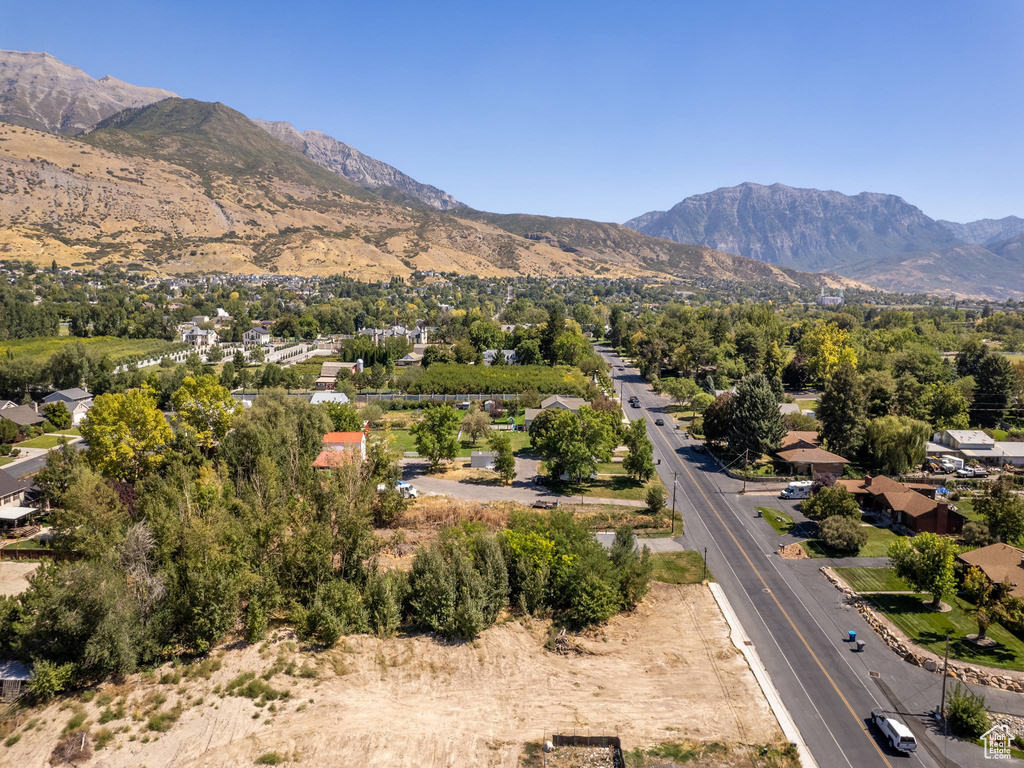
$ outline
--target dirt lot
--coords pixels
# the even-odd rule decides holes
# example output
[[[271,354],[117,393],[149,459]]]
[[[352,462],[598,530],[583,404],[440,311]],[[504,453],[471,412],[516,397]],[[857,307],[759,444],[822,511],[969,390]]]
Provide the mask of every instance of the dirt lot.
[[[547,623],[508,621],[485,632],[474,644],[444,645],[425,635],[384,640],[364,636],[348,638],[338,649],[318,654],[303,652],[282,632],[274,643],[221,652],[207,663],[206,673],[176,678],[168,666],[148,678],[138,676],[117,689],[107,685],[90,702],[26,713],[5,733],[22,735],[3,755],[4,764],[42,768],[76,707],[86,717],[95,738],[102,707],[125,706],[121,717],[107,715],[110,740],[87,764],[107,768],[193,766],[220,768],[253,765],[257,758],[275,752],[287,766],[517,767],[526,745],[558,731],[620,735],[627,750],[683,740],[755,744],[778,743],[783,737],[748,667],[728,640],[726,624],[706,587],[654,584],[651,595],[633,615],[617,617],[595,633],[572,639],[577,651],[563,655],[544,649]],[[245,672],[263,673],[273,690],[287,692],[287,700],[263,701],[223,693],[231,680]],[[166,716],[181,701],[180,717],[165,731]]]
[[[0,595],[10,596],[19,594],[28,587],[28,576],[38,568],[39,563],[31,562],[9,561],[0,561]]]

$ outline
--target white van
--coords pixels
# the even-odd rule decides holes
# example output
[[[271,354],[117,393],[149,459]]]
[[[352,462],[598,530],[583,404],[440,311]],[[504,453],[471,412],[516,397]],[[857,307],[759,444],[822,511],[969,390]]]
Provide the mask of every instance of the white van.
[[[413,498],[419,498],[418,490],[409,483],[403,481],[396,484],[396,488],[403,496],[403,497],[408,499]]]
[[[872,718],[876,725],[889,742],[893,749],[906,753],[916,752],[916,740],[909,728],[899,717],[896,713],[875,709],[872,713]]]
[[[780,494],[780,498],[785,499],[808,499],[811,493],[812,481],[796,481],[790,483]]]

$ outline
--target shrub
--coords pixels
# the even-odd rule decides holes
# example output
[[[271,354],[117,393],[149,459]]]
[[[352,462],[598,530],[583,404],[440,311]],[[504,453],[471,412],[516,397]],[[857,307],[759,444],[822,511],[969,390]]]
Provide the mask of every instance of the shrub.
[[[867,535],[853,518],[842,516],[833,516],[825,519],[819,526],[821,540],[829,547],[842,552],[856,552],[867,543]]]
[[[73,665],[69,663],[60,665],[47,660],[37,660],[34,665],[32,678],[28,682],[27,689],[30,697],[34,702],[42,704],[50,701],[65,690],[70,681],[73,669]]]
[[[392,572],[384,574],[374,574],[369,577],[364,596],[369,630],[382,637],[394,635],[400,625],[402,616],[402,606],[407,588],[404,575],[399,572]]]
[[[991,727],[991,722],[985,707],[984,697],[976,694],[965,688],[958,682],[949,699],[946,714],[948,724],[953,733],[963,738],[972,739],[978,738]]]
[[[843,516],[854,519],[859,519],[860,513],[855,497],[843,486],[839,485],[821,486],[809,499],[802,503],[801,510],[809,519],[821,521],[834,516]]]
[[[993,538],[987,524],[983,521],[970,521],[964,524],[962,535],[963,540],[966,545],[980,547],[993,543]]]
[[[180,702],[171,709],[154,713],[150,716],[147,723],[147,728],[152,731],[161,732],[167,732],[180,717],[183,710],[183,706]]]
[[[275,766],[280,764],[285,760],[278,752],[267,752],[255,759],[255,764],[260,765],[266,765]]]
[[[647,513],[653,517],[658,518],[665,512],[665,490],[659,485],[653,485],[648,489],[645,499]]]

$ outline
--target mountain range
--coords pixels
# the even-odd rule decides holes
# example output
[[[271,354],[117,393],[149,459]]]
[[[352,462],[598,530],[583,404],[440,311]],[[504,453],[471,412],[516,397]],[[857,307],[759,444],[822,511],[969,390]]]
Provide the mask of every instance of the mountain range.
[[[288,124],[255,121],[223,104],[183,99],[145,88],[122,110],[108,98],[100,110],[95,94],[103,92],[103,83],[44,54],[1,54],[0,61],[33,61],[32,65],[5,68],[12,75],[0,100],[6,124],[0,124],[0,256],[82,267],[112,264],[161,273],[212,272],[322,274],[343,273],[364,279],[385,279],[427,269],[461,274],[638,277],[656,280],[676,276],[705,280],[758,282],[794,287],[858,285],[855,281],[797,272],[707,248],[646,237],[620,225],[523,215],[501,216],[471,209],[437,188],[424,184],[318,131],[299,132]],[[41,110],[40,81],[62,82],[61,99],[50,99]]]
[[[47,54],[0,51],[0,123],[0,181],[0,257],[84,265],[115,263],[166,272],[209,271],[332,273],[375,279],[422,269],[485,275],[677,276],[716,281],[736,280],[808,287],[874,286],[894,290],[1002,298],[1024,296],[1024,219],[1013,217],[960,224],[934,220],[896,195],[868,193],[850,196],[837,192],[748,183],[688,198],[667,211],[653,211],[622,224],[521,214],[494,214],[473,209],[441,189],[420,181],[318,130],[300,131],[286,121],[253,120],[225,105],[178,98],[172,91],[135,86],[109,76],[98,79]]]
[[[1024,220],[1016,217],[961,223],[934,220],[897,195],[865,192],[855,195],[775,184],[767,186],[750,182],[688,197],[666,211],[652,211],[625,222],[626,226],[649,236],[700,245],[799,270],[830,271],[890,290],[1005,299],[1024,297],[1024,273],[1020,240],[1024,233]]]

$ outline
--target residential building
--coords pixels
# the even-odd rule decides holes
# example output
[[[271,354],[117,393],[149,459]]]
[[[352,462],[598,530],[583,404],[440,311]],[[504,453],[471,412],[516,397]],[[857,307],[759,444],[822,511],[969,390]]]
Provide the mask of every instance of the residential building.
[[[570,410],[576,413],[582,405],[586,405],[589,402],[583,398],[558,395],[552,395],[541,402],[541,407],[536,409],[526,409],[524,419],[524,427],[528,429],[538,414],[544,410]]]
[[[24,506],[25,489],[18,480],[4,470],[0,469],[0,528],[8,529],[20,526],[38,512],[35,508]]]
[[[349,397],[345,394],[341,392],[327,391],[315,391],[310,399],[310,403],[314,405],[318,404],[329,403],[344,404],[349,402]]]
[[[810,431],[788,431],[784,437],[780,448],[775,454],[777,458],[789,465],[793,474],[814,476],[826,474],[840,477],[849,461],[843,457],[821,448],[817,433]]]
[[[928,484],[918,483],[901,483],[884,476],[866,476],[863,480],[841,479],[837,481],[853,494],[863,508],[881,518],[885,523],[903,528],[912,534],[930,532],[945,535],[955,535],[960,534],[967,519],[945,500],[935,500],[936,487]]]
[[[482,354],[485,365],[493,365],[499,353],[503,355],[507,364],[511,365],[515,364],[517,360],[515,349],[506,349],[500,350],[490,349],[484,351]]]
[[[976,567],[983,571],[990,581],[995,584],[1008,584],[1010,597],[1024,598],[1024,551],[1004,543],[995,543],[990,545],[965,552],[957,558],[968,567]]]
[[[45,420],[45,416],[39,411],[37,403],[32,405],[20,405],[0,410],[0,419],[5,419],[13,422],[22,428],[41,425]]]
[[[929,456],[956,455],[968,462],[973,461],[994,466],[1009,464],[1015,466],[1024,466],[1024,443],[1007,441],[997,441],[981,430],[947,430],[941,433],[936,433],[926,447]]]
[[[421,364],[424,356],[422,354],[415,352],[411,352],[403,357],[395,361],[395,365],[399,367],[406,367]]]
[[[207,350],[217,343],[218,339],[218,335],[216,331],[211,329],[209,330],[193,327],[186,332],[183,336],[183,341],[195,347],[199,350]]]
[[[79,426],[87,414],[93,403],[93,396],[87,391],[81,388],[76,387],[52,393],[43,398],[44,405],[57,402],[63,402],[72,417],[72,426]]]
[[[269,343],[271,339],[271,335],[269,330],[261,326],[256,325],[243,333],[243,344],[246,346],[261,346]]]
[[[363,430],[359,432],[330,432],[324,435],[322,439],[322,449],[325,451],[333,451],[337,452],[346,451],[357,454],[362,458],[366,458],[366,434]]]

